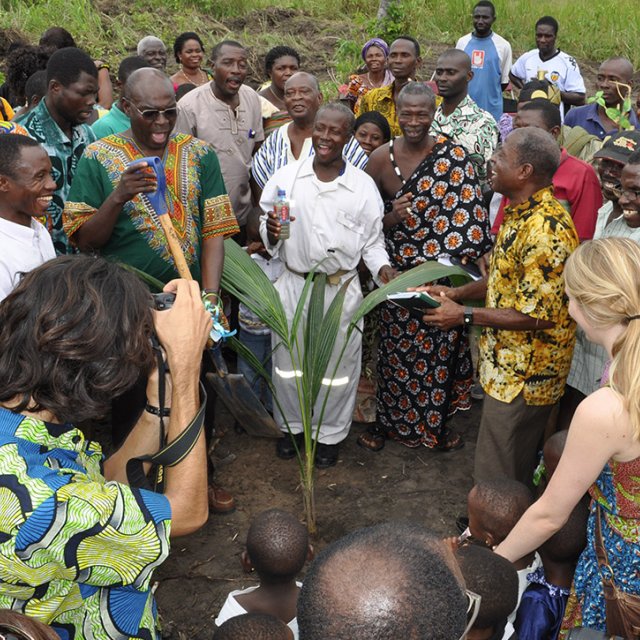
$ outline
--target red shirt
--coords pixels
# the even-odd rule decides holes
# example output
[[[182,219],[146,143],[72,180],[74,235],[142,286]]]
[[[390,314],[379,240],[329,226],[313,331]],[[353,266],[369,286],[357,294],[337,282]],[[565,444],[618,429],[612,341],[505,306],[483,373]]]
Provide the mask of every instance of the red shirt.
[[[581,242],[592,239],[595,229],[598,210],[602,205],[603,201],[600,184],[596,173],[592,166],[585,162],[568,154],[565,148],[561,148],[561,163],[552,180],[555,198],[568,210],[572,218]],[[509,203],[509,198],[503,197],[491,231],[493,234],[497,234],[504,218],[504,209]]]

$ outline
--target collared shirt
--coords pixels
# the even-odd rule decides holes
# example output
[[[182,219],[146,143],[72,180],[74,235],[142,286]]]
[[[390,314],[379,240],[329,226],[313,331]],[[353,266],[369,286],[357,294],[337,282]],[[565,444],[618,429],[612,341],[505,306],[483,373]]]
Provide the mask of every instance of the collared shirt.
[[[0,408],[0,483],[3,507],[0,511],[0,607],[19,611],[50,625],[63,638],[153,638],[159,636],[156,606],[150,588],[152,573],[168,556],[172,508],[165,496],[114,482],[107,482],[101,472],[102,451],[97,443],[85,440],[81,431],[70,425],[48,423]]]
[[[214,148],[218,156],[225,184],[235,214],[240,225],[245,225],[252,207],[249,180],[252,156],[256,144],[264,140],[262,109],[258,94],[248,86],[242,85],[239,91],[239,104],[235,111],[215,96],[210,82],[184,95],[178,104],[178,115],[174,131],[190,134],[207,142]]]
[[[373,89],[364,95],[356,105],[355,110],[356,116],[369,111],[376,111],[385,117],[389,124],[392,136],[401,136],[402,132],[399,126],[394,99],[395,80],[392,84],[378,88]]]
[[[569,214],[553,196],[552,189],[548,187],[536,192],[526,203],[508,208],[492,254],[487,289],[486,308],[514,309],[533,318],[554,322],[554,328],[542,330],[517,331],[484,327],[480,343],[480,381],[486,393],[503,402],[511,403],[522,391],[527,405],[553,405],[562,394],[571,361],[575,332],[575,325],[568,313],[568,303],[564,290],[563,271],[566,260],[578,245],[578,237]]]
[[[254,156],[252,162],[252,176],[262,190],[267,182],[277,170],[289,163],[297,161],[292,152],[291,142],[288,134],[289,122],[272,133]],[[364,169],[368,161],[368,157],[353,135],[343,150],[343,158],[359,168]],[[299,155],[299,159],[315,155],[311,137],[305,139]]]
[[[195,279],[200,280],[200,260],[203,241],[216,236],[228,236],[238,232],[238,227],[227,195],[216,155],[211,146],[186,134],[171,134],[162,159],[167,183],[169,213],[184,256]],[[71,239],[81,226],[89,220],[117,187],[124,171],[131,162],[141,159],[143,155],[132,138],[118,134],[101,139],[88,147],[80,162],[64,213],[65,230]],[[101,253],[131,265],[164,282],[179,277],[169,250],[158,216],[146,195],[140,194],[124,204],[108,241],[101,249]]]
[[[596,102],[582,106],[574,107],[567,113],[564,123],[571,127],[580,126],[590,134],[594,135],[603,140],[606,136],[617,132],[617,129],[607,130],[606,131],[598,113],[598,105]],[[633,107],[628,115],[628,118],[631,125],[637,129],[639,126],[639,121]]]
[[[470,57],[474,76],[469,84],[468,90],[469,94],[479,107],[490,113],[498,121],[503,113],[503,98],[501,84],[509,84],[509,73],[512,63],[512,50],[510,44],[504,38],[493,32],[484,37],[479,37],[472,32],[459,39],[455,48],[465,51]]]
[[[114,134],[120,133],[130,128],[130,119],[118,106],[116,101],[107,114],[94,122],[92,126],[92,130],[98,139]]]
[[[63,229],[62,218],[64,207],[78,163],[87,145],[96,140],[96,136],[88,125],[82,124],[73,126],[70,140],[53,119],[46,105],[45,97],[36,107],[23,116],[17,118],[17,122],[27,129],[30,135],[41,144],[49,156],[52,166],[52,176],[57,186],[47,212],[46,226],[51,234],[57,255],[75,252]]]
[[[291,215],[297,218],[291,225],[291,237],[273,246],[269,245],[266,233],[266,214],[261,217],[261,234],[266,247],[272,255],[280,257],[288,268],[301,273],[306,273],[322,262],[320,270],[329,274],[342,270],[350,271],[356,268],[362,257],[371,273],[377,275],[381,267],[390,263],[385,249],[382,228],[383,204],[376,186],[371,177],[347,162],[343,174],[330,182],[323,182],[318,179],[313,168],[313,156],[289,164],[277,171],[265,187],[260,203],[262,211],[272,211],[278,188],[284,189],[290,201]]]
[[[18,283],[21,274],[26,273],[47,261],[56,257],[51,237],[43,225],[33,218],[29,227],[0,218],[0,300],[4,299]]]
[[[593,393],[600,387],[605,367],[609,357],[604,347],[589,341],[583,331],[578,327],[576,337],[576,342],[570,372],[566,383],[586,395]],[[609,221],[613,208],[612,201],[608,201],[599,209],[594,239],[615,237],[628,238],[640,244],[640,228],[629,227],[622,215]]]
[[[561,159],[559,167],[553,177],[553,195],[571,215],[580,241],[590,240],[593,236],[599,209],[602,204],[602,194],[599,180],[595,171],[591,165],[572,156],[563,148],[561,152]],[[509,203],[508,198],[504,197],[493,225],[492,232],[497,234],[504,217],[504,212]]]
[[[496,121],[491,114],[481,108],[467,95],[457,106],[449,116],[444,115],[441,105],[437,108],[431,130],[432,134],[442,134],[448,136],[465,148],[470,158],[476,166],[481,184],[485,182],[487,177],[486,165],[498,145],[499,137],[499,132]]]

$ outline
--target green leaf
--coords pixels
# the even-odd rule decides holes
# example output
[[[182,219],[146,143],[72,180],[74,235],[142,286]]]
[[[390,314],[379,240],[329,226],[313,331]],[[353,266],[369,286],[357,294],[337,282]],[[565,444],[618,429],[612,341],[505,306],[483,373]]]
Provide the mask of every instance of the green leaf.
[[[354,325],[380,303],[386,300],[387,295],[404,291],[408,288],[418,286],[435,281],[441,278],[448,277],[454,287],[463,285],[471,280],[469,274],[460,267],[443,265],[435,261],[429,261],[402,273],[385,285],[367,295],[353,316],[350,324]]]
[[[118,262],[119,265],[138,276],[141,280],[147,284],[153,292],[162,292],[164,287],[164,283],[154,277],[139,269],[129,264],[122,262]]]
[[[617,123],[619,120],[621,115],[619,110],[615,108],[611,107],[605,107],[605,112],[608,118]]]
[[[288,324],[282,303],[278,292],[265,274],[242,248],[237,245],[233,240],[227,239],[224,244],[225,248],[225,258],[221,281],[222,287],[237,298],[253,312],[274,332],[284,341],[288,344],[289,338]]]
[[[312,356],[308,357],[305,352],[303,371],[307,377],[310,391],[309,398],[312,408],[316,404],[322,385],[322,381],[327,375],[327,370],[336,346],[336,341],[340,330],[343,308],[347,290],[353,278],[350,278],[341,285],[326,311],[317,330],[314,334],[309,336],[312,344]],[[307,322],[307,332],[309,333],[311,328]]]

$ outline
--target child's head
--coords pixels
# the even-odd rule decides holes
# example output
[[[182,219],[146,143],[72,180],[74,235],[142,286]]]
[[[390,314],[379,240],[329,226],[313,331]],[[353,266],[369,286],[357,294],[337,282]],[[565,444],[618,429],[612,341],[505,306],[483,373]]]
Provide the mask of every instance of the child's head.
[[[294,516],[279,509],[270,509],[259,514],[252,523],[247,536],[246,551],[243,555],[243,564],[247,570],[255,569],[262,582],[286,582],[294,580],[312,554],[309,544],[307,529]]]
[[[543,456],[545,467],[545,473],[547,482],[550,480],[557,467],[558,464],[565,446],[568,432],[566,429],[555,433],[546,441],[543,450]]]
[[[246,613],[226,620],[214,633],[213,640],[293,640],[293,633],[282,621],[275,617],[267,614],[259,613]]]
[[[533,494],[523,483],[504,477],[497,479],[480,481],[472,488],[468,495],[468,505],[469,527],[472,536],[489,547],[493,547],[499,544],[504,540],[520,518],[533,502]]]
[[[572,511],[566,523],[551,537],[541,546],[540,551],[544,562],[550,561],[557,563],[573,563],[577,561],[586,544],[587,523],[589,512],[585,503],[581,500]]]
[[[474,623],[467,635],[467,639],[501,637],[509,614],[514,610],[517,604],[518,592],[518,578],[516,570],[508,560],[483,547],[476,545],[470,545],[457,550],[456,556],[466,583],[467,589],[481,596],[479,611]]]

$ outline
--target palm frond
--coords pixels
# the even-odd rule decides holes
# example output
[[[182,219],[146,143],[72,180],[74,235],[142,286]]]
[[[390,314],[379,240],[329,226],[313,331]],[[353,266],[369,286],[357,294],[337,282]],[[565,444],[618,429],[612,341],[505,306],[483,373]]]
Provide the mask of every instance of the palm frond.
[[[283,340],[288,342],[289,338],[288,324],[282,303],[278,292],[265,274],[241,247],[231,239],[227,239],[224,244],[225,248],[225,258],[221,281],[222,287],[237,298],[253,312],[273,331]]]
[[[120,266],[138,276],[144,283],[148,285],[151,290],[155,293],[162,292],[164,287],[164,283],[154,277],[139,269],[129,264],[122,262],[117,262]]]
[[[389,294],[401,292],[410,287],[414,287],[435,281],[441,278],[448,277],[454,287],[463,285],[471,280],[469,274],[460,267],[443,265],[435,261],[428,261],[403,273],[385,285],[368,294],[356,311],[351,321],[352,327],[379,304],[385,301]]]

